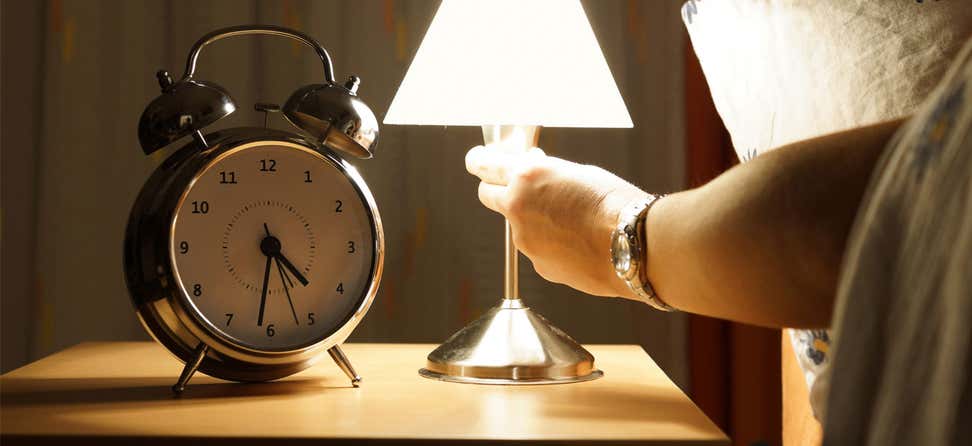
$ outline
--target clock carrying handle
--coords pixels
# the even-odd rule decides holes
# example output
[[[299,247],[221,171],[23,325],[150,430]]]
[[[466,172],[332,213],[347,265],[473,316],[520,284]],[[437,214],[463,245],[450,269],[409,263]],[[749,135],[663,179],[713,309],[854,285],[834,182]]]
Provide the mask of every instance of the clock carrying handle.
[[[314,50],[322,62],[324,70],[324,78],[329,85],[335,82],[331,58],[329,54],[319,43],[309,36],[301,32],[282,27],[270,25],[241,25],[214,30],[200,38],[192,47],[187,60],[185,73],[182,80],[189,80],[194,76],[198,57],[201,51],[206,45],[225,38],[246,35],[269,35],[285,37],[300,42]]]

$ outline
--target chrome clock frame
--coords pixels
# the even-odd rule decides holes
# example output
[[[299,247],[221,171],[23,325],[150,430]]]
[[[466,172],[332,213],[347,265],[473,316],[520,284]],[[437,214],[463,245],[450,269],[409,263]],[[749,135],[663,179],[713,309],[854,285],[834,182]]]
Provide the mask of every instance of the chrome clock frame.
[[[339,347],[363,318],[375,298],[382,274],[384,254],[384,234],[377,206],[369,189],[354,167],[334,152],[310,142],[295,134],[272,129],[247,127],[229,129],[209,134],[182,147],[160,165],[145,184],[134,204],[129,218],[124,245],[125,279],[139,319],[148,332],[187,365],[174,390],[180,393],[195,369],[217,378],[245,382],[274,380],[296,373],[314,364],[327,351],[356,386],[360,379]],[[363,202],[370,221],[374,244],[374,253],[369,286],[360,297],[355,309],[337,329],[312,343],[294,350],[282,351],[257,350],[234,342],[210,327],[204,317],[198,314],[180,284],[174,261],[171,240],[176,214],[190,187],[213,163],[230,152],[257,144],[273,144],[287,146],[314,154],[339,169],[348,179]]]

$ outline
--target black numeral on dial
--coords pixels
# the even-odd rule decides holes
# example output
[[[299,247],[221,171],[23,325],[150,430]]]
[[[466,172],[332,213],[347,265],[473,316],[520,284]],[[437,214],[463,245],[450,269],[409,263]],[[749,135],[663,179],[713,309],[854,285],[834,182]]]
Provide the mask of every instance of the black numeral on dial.
[[[353,241],[348,241],[347,244],[347,253],[354,253],[356,252],[355,245]]]
[[[227,172],[223,171],[219,172],[220,179],[219,184],[238,184],[236,178],[236,172],[234,171]]]
[[[210,209],[209,203],[206,201],[194,201],[191,203],[193,208],[192,213],[195,214],[207,214]]]
[[[308,324],[306,325],[314,325],[316,321],[315,320],[315,313],[311,312],[310,314],[309,312],[307,316],[308,320]]]
[[[188,253],[189,249],[189,245],[187,241],[181,241],[179,247],[180,245],[180,254],[184,254]]]
[[[268,337],[273,337],[276,333],[274,324],[269,324],[266,329],[266,333]]]
[[[228,327],[230,324],[233,318],[234,314],[232,313],[226,313],[225,315],[227,318],[226,326]]]
[[[344,294],[344,291],[343,282],[340,282],[335,291],[341,294]]]
[[[344,211],[342,210],[343,202],[340,200],[335,200],[336,207],[335,209],[335,213],[341,213]]]
[[[194,284],[193,288],[192,293],[194,296],[198,297],[202,295],[202,291],[201,284],[196,283],[198,284]]]
[[[309,171],[304,171],[305,177],[304,182],[307,183],[311,183],[313,182],[311,178],[311,172]]]
[[[262,172],[276,172],[276,161],[273,159],[264,159],[259,161],[261,165],[260,170]]]

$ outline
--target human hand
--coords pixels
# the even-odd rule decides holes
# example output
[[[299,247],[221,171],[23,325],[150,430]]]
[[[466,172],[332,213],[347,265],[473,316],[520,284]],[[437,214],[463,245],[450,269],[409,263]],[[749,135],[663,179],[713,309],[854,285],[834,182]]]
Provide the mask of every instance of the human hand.
[[[648,194],[633,185],[599,167],[579,164],[546,155],[538,147],[519,153],[511,153],[495,147],[476,146],[468,152],[465,159],[467,171],[481,179],[478,194],[483,205],[503,215],[509,220],[516,245],[532,262],[537,273],[549,281],[564,284],[593,295],[630,297],[630,292],[624,282],[616,276],[610,260],[610,237],[622,208],[636,199],[643,199]]]

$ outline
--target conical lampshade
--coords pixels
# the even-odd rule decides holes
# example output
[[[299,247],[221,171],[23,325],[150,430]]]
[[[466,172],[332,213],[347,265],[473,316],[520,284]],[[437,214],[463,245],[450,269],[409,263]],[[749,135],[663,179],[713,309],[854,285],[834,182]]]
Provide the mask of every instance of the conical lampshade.
[[[580,2],[576,0],[503,0],[479,1],[443,0],[384,119],[385,124],[442,125],[529,125],[549,127],[632,127],[632,122]]]

